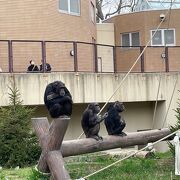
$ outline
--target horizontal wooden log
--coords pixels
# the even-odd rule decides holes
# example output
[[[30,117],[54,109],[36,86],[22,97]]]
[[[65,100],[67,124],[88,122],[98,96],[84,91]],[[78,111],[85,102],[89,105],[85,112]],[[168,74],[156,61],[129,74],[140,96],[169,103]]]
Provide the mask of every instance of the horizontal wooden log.
[[[97,141],[93,139],[89,138],[72,140],[67,141],[63,141],[61,149],[63,157],[64,157],[83,154],[95,152],[112,149],[118,148],[122,148],[137,145],[144,145],[150,142],[154,142],[170,134],[171,133],[169,129],[167,128],[163,128],[165,129],[155,130],[151,130],[147,131],[137,132],[128,133],[127,136],[123,137],[117,136],[109,136],[103,137],[103,141]],[[40,119],[36,123],[34,127],[36,134],[40,134],[38,136],[40,141],[42,141],[43,134],[47,134],[47,121],[41,122]],[[35,126],[39,127],[42,123],[46,124],[41,126],[45,128],[43,131]],[[41,132],[38,131],[41,130]]]
[[[103,137],[103,141],[95,141],[97,140],[91,138],[81,139],[75,140],[63,141],[61,148],[61,150],[63,157],[78,155],[88,153],[96,152],[101,151],[118,148],[122,148],[137,145],[144,145],[151,142],[154,142],[164,137],[165,137],[171,133],[169,129],[167,128],[163,128],[165,129],[157,130],[153,130],[138,132],[128,133],[127,136],[122,136],[124,137],[118,136],[109,136]]]
[[[142,151],[138,152],[138,150],[129,150],[121,149],[123,150],[113,151],[105,151],[105,154],[111,155],[112,156],[117,155],[121,157],[124,157],[134,154],[134,157],[147,158],[154,155],[154,152],[148,151]]]

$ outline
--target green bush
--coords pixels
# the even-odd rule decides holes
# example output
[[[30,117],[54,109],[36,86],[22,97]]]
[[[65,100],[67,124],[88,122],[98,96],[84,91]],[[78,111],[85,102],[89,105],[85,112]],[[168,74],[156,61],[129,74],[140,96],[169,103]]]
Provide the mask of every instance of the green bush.
[[[31,125],[31,118],[35,110],[36,109],[32,108],[26,107],[22,105],[22,101],[20,99],[20,94],[17,88],[15,87],[13,88],[8,88],[10,89],[9,98],[10,102],[8,107],[1,107],[0,110],[0,164],[1,166],[10,167],[14,167],[18,166],[22,167],[33,164],[36,162],[40,154],[40,148],[38,147],[36,138],[34,134],[32,134]]]

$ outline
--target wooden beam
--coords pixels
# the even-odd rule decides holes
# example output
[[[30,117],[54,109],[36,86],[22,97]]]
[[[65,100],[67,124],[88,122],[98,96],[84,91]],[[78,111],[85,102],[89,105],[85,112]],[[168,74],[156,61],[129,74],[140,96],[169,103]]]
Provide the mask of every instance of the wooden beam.
[[[127,136],[122,136],[124,137],[118,136],[109,136],[103,137],[103,141],[97,141],[94,139],[90,138],[73,140],[65,141],[63,141],[61,148],[61,150],[63,157],[78,155],[82,154],[95,152],[112,149],[119,148],[123,148],[136,145],[144,145],[151,142],[154,142],[170,134],[171,133],[169,129],[167,128],[163,128],[165,129],[157,130],[153,130],[138,132],[128,133]]]
[[[87,153],[91,153],[100,151],[118,148],[122,148],[137,145],[144,145],[150,142],[154,142],[170,134],[171,133],[169,129],[167,128],[163,128],[165,129],[147,130],[149,131],[136,132],[128,133],[127,136],[122,137],[120,136],[107,136],[103,137],[103,141],[97,141],[93,139],[89,138],[72,140],[67,141],[63,141],[61,148],[62,156],[64,157],[78,155]],[[41,127],[45,127],[43,131],[39,132],[39,129],[34,127],[36,134],[40,134],[42,135],[38,135],[40,141],[42,141],[41,138],[46,131],[47,130],[47,126],[43,125]],[[39,121],[33,124],[35,124],[35,126],[41,126],[37,123],[43,123]],[[47,122],[43,122],[47,125]]]

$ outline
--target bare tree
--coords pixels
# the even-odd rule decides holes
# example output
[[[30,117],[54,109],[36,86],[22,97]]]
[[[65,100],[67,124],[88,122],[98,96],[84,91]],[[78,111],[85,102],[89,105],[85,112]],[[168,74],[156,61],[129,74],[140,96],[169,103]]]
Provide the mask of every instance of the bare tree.
[[[132,12],[134,11],[134,7],[135,7],[138,1],[139,0],[96,0],[97,16],[97,22],[100,22],[98,21],[106,19],[114,15],[119,14],[126,12]]]

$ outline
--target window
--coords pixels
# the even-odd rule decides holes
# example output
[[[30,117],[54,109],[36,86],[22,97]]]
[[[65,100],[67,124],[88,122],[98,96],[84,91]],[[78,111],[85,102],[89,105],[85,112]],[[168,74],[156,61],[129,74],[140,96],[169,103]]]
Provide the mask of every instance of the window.
[[[151,44],[153,46],[162,46],[167,45],[171,46],[175,45],[175,30],[173,29],[161,29],[159,30],[158,30],[152,39]],[[155,32],[155,30],[152,30],[151,33],[151,38]]]
[[[125,33],[121,35],[122,40],[121,43],[122,46],[140,46],[139,33],[140,32],[134,32],[132,33]]]
[[[61,12],[63,12],[75,15],[80,15],[80,0],[59,0],[59,8]]]
[[[95,7],[93,3],[91,1],[91,11],[90,9],[91,13],[91,19],[94,24],[95,22]]]

